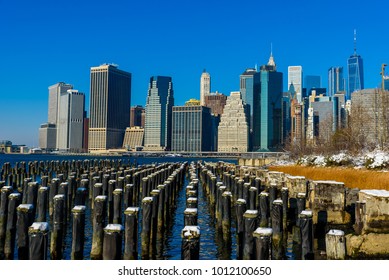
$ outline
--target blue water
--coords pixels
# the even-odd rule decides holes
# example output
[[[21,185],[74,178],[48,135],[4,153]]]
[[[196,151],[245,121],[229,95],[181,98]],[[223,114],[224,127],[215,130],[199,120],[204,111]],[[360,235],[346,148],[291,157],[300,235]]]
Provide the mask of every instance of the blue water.
[[[221,241],[220,233],[215,229],[213,217],[210,214],[208,202],[203,192],[201,185],[199,183],[198,196],[198,223],[201,231],[200,246],[200,259],[204,260],[227,259],[236,259],[236,243],[234,225],[232,225],[232,240],[230,248],[227,248]],[[128,163],[132,164],[136,163],[140,165],[153,163],[174,162],[188,162],[201,160],[211,162],[223,161],[237,164],[237,160],[232,159],[210,158],[178,158],[156,157],[150,158],[144,157],[130,158],[132,157],[109,156],[96,157],[88,156],[69,156],[47,155],[38,155],[0,154],[0,167],[7,161],[13,165],[18,162],[41,161],[51,161],[94,160],[105,160],[103,159],[116,160],[121,159],[124,165]],[[186,207],[186,197],[185,188],[189,182],[185,177],[185,182],[178,195],[177,202],[177,208],[171,213],[174,215],[172,227],[168,230],[164,242],[163,255],[163,259],[168,259],[177,260],[181,259],[181,231],[184,226],[184,211]],[[87,204],[86,214],[84,254],[84,259],[90,259],[90,255],[92,238],[92,222],[90,212],[90,206]],[[67,224],[64,246],[64,259],[71,259],[72,225],[71,217]],[[141,231],[141,218],[140,216],[139,227]],[[138,252],[140,253],[140,235]],[[17,250],[15,250],[15,259],[17,259]]]

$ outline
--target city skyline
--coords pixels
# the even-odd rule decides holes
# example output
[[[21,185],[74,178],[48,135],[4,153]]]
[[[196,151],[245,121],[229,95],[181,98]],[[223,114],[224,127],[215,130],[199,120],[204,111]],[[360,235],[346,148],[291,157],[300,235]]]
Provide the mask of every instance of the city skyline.
[[[322,87],[328,87],[328,68],[334,65],[347,69],[347,60],[353,53],[353,29],[358,31],[358,53],[363,57],[365,88],[378,88],[381,79],[379,72],[382,63],[389,63],[386,38],[381,35],[384,27],[385,12],[389,6],[387,2],[351,5],[352,1],[314,3],[303,1],[296,3],[281,1],[270,3],[260,3],[256,1],[248,1],[243,5],[227,3],[221,7],[216,3],[201,1],[186,3],[175,1],[162,4],[155,1],[131,3],[127,1],[117,1],[108,6],[102,1],[79,3],[75,1],[43,1],[31,3],[23,0],[16,3],[1,4],[0,24],[5,27],[0,31],[4,42],[0,47],[4,64],[0,71],[2,85],[0,92],[2,115],[0,122],[0,139],[30,146],[38,146],[38,127],[47,121],[47,86],[63,81],[85,93],[86,109],[89,115],[90,86],[89,67],[106,63],[117,63],[120,68],[133,74],[132,85],[132,105],[146,105],[148,78],[155,75],[171,76],[174,82],[176,105],[182,105],[190,98],[200,99],[199,77],[205,68],[212,78],[212,91],[218,91],[228,95],[232,91],[239,90],[239,75],[247,68],[265,64],[271,51],[271,43],[278,70],[286,77],[288,66],[301,65],[305,75],[321,75]],[[259,19],[269,22],[267,29],[261,28]],[[283,90],[287,92],[287,82],[284,78]],[[52,12],[58,10],[67,20]],[[336,2],[337,11],[332,10]],[[363,17],[354,16],[363,13]],[[292,14],[299,14],[293,19]]]

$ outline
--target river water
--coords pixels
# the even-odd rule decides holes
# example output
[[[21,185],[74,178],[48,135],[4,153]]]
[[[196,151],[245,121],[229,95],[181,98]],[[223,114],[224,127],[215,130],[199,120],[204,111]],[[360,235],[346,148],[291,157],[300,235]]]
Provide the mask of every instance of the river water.
[[[232,225],[232,236],[231,247],[227,248],[220,242],[221,238],[214,225],[215,223],[213,218],[210,214],[208,203],[200,183],[198,191],[198,224],[201,230],[200,247],[200,260],[236,259],[236,249],[235,224]],[[35,161],[61,161],[105,159],[116,160],[121,159],[123,163],[136,163],[140,165],[147,164],[169,162],[188,162],[201,160],[211,162],[223,161],[237,164],[237,160],[232,159],[210,158],[184,158],[178,157],[174,158],[162,157],[155,157],[151,158],[145,157],[139,157],[135,158],[115,156],[104,157],[82,156],[33,155],[7,154],[0,154],[0,167],[7,161],[13,165],[17,162],[26,161],[24,162]],[[163,259],[177,260],[181,259],[181,231],[184,226],[184,213],[186,202],[185,186],[189,183],[186,177],[183,188],[180,190],[177,201],[177,207],[173,212],[173,224],[164,240]],[[89,204],[87,205],[86,214],[85,234],[84,255],[84,259],[90,259],[90,255],[92,238],[92,223]],[[71,253],[71,239],[72,225],[71,220],[68,220],[66,235],[64,241],[64,259],[70,259]],[[141,229],[141,217],[140,215],[139,228],[139,232]],[[139,237],[138,251],[140,252],[140,235]],[[17,259],[17,250],[15,250],[15,259]]]

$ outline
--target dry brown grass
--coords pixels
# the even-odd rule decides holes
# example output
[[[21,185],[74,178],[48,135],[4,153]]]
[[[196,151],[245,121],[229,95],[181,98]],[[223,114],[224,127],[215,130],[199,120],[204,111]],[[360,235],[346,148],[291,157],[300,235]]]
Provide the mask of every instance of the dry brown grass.
[[[315,180],[331,180],[335,181],[342,182],[349,188],[370,189],[374,189],[389,190],[389,172],[365,170],[358,170],[350,168],[320,167],[309,167],[293,165],[294,166],[277,166],[269,167],[269,170],[283,172],[295,176],[304,176],[308,179]]]

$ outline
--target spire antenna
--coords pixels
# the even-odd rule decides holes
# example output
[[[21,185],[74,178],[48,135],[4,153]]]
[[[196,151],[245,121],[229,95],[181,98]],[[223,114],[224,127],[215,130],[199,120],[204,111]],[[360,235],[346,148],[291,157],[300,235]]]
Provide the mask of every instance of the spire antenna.
[[[273,56],[272,51],[272,41],[271,44],[271,56]]]
[[[356,56],[357,52],[356,53],[357,46],[357,39],[356,35],[357,37],[356,29],[354,29],[354,53]]]

